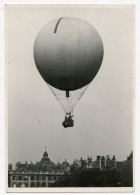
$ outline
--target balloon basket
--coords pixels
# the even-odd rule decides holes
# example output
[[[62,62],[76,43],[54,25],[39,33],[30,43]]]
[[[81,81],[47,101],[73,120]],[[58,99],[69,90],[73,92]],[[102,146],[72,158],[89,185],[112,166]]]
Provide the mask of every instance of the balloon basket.
[[[74,120],[71,118],[66,118],[65,116],[65,119],[62,124],[64,127],[65,128],[69,127],[73,127],[74,125]]]

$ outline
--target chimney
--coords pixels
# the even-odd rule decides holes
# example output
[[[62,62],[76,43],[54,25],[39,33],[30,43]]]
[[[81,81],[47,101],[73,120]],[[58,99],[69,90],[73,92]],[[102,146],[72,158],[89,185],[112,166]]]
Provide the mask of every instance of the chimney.
[[[116,160],[115,157],[115,156],[114,154],[112,160]]]
[[[106,160],[110,160],[110,155],[106,155]]]
[[[105,158],[105,168],[106,166],[106,156]]]
[[[101,164],[101,159],[99,159],[99,165],[100,171],[102,169]]]
[[[101,156],[97,156],[97,160],[100,160],[101,158]]]
[[[114,168],[118,167],[117,166],[115,155],[114,154],[112,159],[114,162]]]

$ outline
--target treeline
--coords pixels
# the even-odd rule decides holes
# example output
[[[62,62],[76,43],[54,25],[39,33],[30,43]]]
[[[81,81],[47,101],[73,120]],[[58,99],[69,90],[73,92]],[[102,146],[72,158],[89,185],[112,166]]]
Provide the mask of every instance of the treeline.
[[[72,173],[74,174],[68,175],[66,176],[57,181],[53,184],[52,183],[50,187],[119,187],[121,186],[120,175],[120,174],[116,169],[108,170],[91,169],[89,170],[82,170]]]

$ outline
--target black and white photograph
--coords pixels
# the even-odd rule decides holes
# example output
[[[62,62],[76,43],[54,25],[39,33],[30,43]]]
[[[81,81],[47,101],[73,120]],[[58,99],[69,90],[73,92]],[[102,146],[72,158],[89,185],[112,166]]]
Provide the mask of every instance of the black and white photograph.
[[[135,9],[133,5],[71,5],[32,5],[16,5],[6,5],[6,31],[6,134],[6,156],[7,192],[127,192],[134,192],[134,51],[134,19]]]

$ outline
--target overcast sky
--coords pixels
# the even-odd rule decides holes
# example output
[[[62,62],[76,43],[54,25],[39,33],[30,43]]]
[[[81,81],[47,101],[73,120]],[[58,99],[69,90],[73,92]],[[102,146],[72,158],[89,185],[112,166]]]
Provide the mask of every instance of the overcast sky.
[[[95,6],[71,6],[67,5],[64,10],[64,6],[30,6],[18,6],[7,6],[6,15],[6,32],[7,42],[6,46],[7,66],[7,82],[8,88],[7,92],[8,108],[8,153],[9,163],[31,161],[35,162],[41,159],[46,146],[50,159],[54,162],[62,161],[66,158],[68,162],[72,162],[74,158],[77,158],[91,156],[95,159],[97,155],[116,155],[117,160],[125,160],[132,150],[132,141],[133,119],[132,114],[133,110],[132,103],[133,74],[134,54],[134,19],[133,6],[128,5],[122,6],[101,5]],[[49,21],[61,17],[77,17],[85,20],[95,27],[100,34],[102,38],[104,46],[104,58],[101,68],[93,81],[74,110],[74,128],[63,129],[61,124],[64,118],[64,112],[59,104],[37,70],[34,62],[33,53],[33,47],[35,39],[39,30]]]

